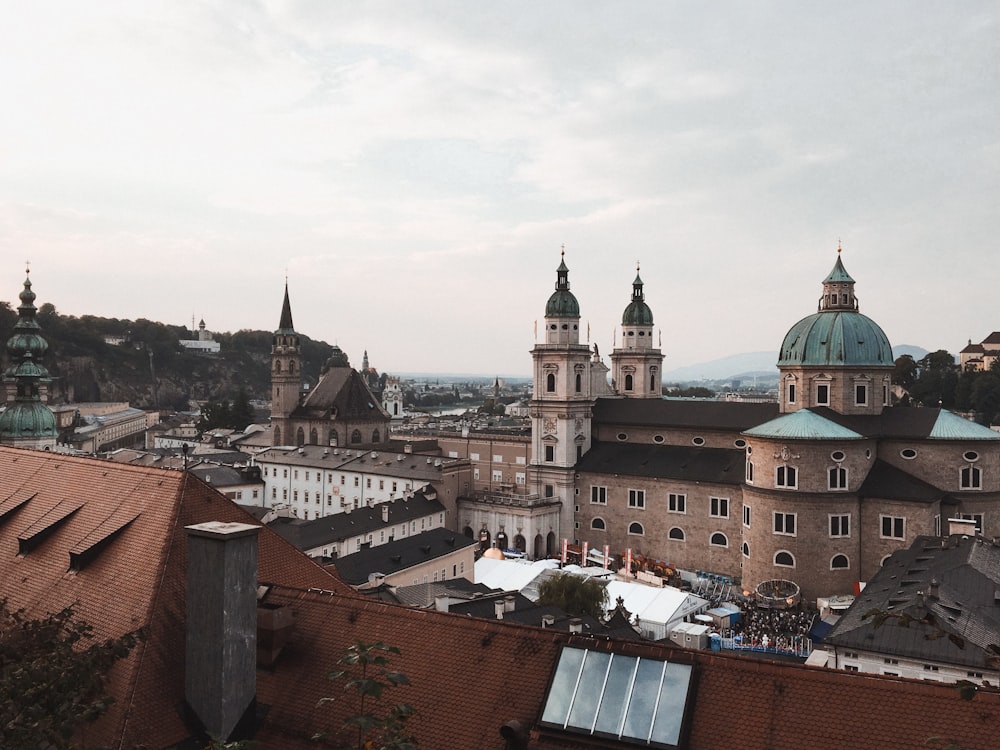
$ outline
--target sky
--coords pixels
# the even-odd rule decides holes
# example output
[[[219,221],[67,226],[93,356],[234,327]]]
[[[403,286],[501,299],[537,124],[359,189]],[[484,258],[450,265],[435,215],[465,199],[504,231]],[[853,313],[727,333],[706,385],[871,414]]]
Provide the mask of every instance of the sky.
[[[1,2],[5,22],[0,28],[0,299],[17,300],[27,259],[39,304],[51,301],[62,314],[151,319],[189,327],[193,316],[217,331],[277,328],[286,276],[297,331],[342,347],[357,367],[365,350],[379,371],[530,374],[532,348],[563,248],[585,327],[606,357],[629,300],[638,262],[665,356],[665,371],[743,352],[777,350],[787,329],[813,311],[840,244],[864,313],[879,323],[893,343],[956,351],[1000,328],[1000,5],[994,2],[434,2],[278,2]]]

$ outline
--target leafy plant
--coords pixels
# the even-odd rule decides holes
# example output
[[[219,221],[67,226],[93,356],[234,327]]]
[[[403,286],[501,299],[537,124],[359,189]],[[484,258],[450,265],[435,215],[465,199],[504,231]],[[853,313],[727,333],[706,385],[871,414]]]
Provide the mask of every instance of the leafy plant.
[[[383,714],[376,713],[376,706],[382,699],[386,689],[410,684],[405,674],[390,669],[391,656],[398,656],[400,652],[398,648],[380,642],[370,643],[357,642],[346,650],[337,663],[345,668],[336,670],[328,674],[330,680],[344,680],[344,692],[352,695],[353,711],[344,721],[343,728],[356,737],[356,747],[360,750],[416,750],[416,740],[407,729],[406,723],[414,712],[413,706],[401,703],[392,706]],[[320,699],[319,705],[339,700],[336,696]]]

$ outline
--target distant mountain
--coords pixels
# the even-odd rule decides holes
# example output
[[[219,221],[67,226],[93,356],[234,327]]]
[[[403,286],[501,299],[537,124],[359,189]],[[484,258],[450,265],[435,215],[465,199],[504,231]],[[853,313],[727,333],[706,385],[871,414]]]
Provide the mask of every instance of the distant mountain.
[[[756,377],[762,380],[775,379],[777,375],[778,352],[767,351],[738,354],[698,364],[663,372],[663,383],[678,383],[707,381],[727,381],[738,379],[746,383]],[[893,359],[908,354],[916,360],[920,360],[928,354],[928,350],[912,345],[893,346]]]

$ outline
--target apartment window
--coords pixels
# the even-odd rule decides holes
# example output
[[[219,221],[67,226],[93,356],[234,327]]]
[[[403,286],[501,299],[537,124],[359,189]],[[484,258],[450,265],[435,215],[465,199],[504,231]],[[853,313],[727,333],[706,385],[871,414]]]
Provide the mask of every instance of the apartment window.
[[[517,472],[515,475],[515,481],[517,485],[526,485],[526,474],[523,472]]]
[[[868,389],[867,385],[861,384],[857,384],[855,387],[855,405],[860,406],[865,406],[868,402]]]
[[[545,462],[554,462],[554,445],[545,445]]]
[[[880,515],[881,529],[881,537],[892,539],[905,539],[905,518],[885,515]]]
[[[503,482],[503,474],[502,470],[492,470],[492,482]]]
[[[554,485],[544,485],[544,497],[549,498],[554,497]]]
[[[293,490],[293,502],[297,503],[298,501],[298,492],[297,490]]]
[[[472,452],[471,454],[470,452],[470,460],[477,461],[481,460],[480,459],[480,454],[476,452]]]
[[[493,462],[496,463],[502,463],[503,459],[502,455],[494,454],[492,457]]]
[[[850,514],[841,514],[839,515],[829,515],[829,533],[830,537],[850,537]]]
[[[480,478],[480,472],[479,467],[474,467],[473,470],[473,476],[474,480],[479,480]]]
[[[606,526],[605,521],[599,517],[594,517],[591,522],[591,529],[596,530],[605,530]]]
[[[629,499],[628,504],[630,508],[645,509],[645,492],[642,490],[637,490],[629,489]]]
[[[851,665],[845,664],[843,667],[845,671],[855,672],[859,672],[859,666],[857,665]]]
[[[298,478],[299,473],[297,469],[292,473],[294,473],[294,477],[293,478],[297,480]]]
[[[748,460],[746,463],[746,481],[749,483],[753,483],[754,479],[754,466],[753,462]]]
[[[960,488],[964,490],[973,489],[982,489],[981,474],[981,470],[975,466],[969,466],[961,469],[960,482]]]
[[[360,477],[356,476],[354,478],[354,486],[359,488],[360,484]]]
[[[749,528],[751,525],[751,507],[747,505],[743,505],[743,525]]]
[[[393,481],[391,485],[391,490],[394,495],[397,491],[397,482]]]
[[[775,534],[795,535],[796,531],[796,513],[773,512],[773,530]]]
[[[845,490],[848,488],[847,479],[847,469],[840,466],[834,466],[829,469],[828,474],[828,486],[830,490]]]
[[[793,489],[797,488],[797,471],[796,467],[786,465],[776,466],[775,483],[776,487]]]
[[[607,504],[607,487],[601,486],[591,486],[591,504]]]
[[[830,401],[829,396],[829,384],[819,384],[817,387],[817,393],[816,404],[822,406],[828,406]]]
[[[710,497],[710,516],[717,518],[729,518],[729,498]]]
[[[720,532],[716,532],[711,535],[710,540],[710,545],[720,547],[728,547],[728,540],[725,534]]]
[[[271,495],[272,500],[276,499],[276,488],[272,487],[272,497]]]
[[[524,456],[517,456],[515,460],[515,463],[521,465],[526,465],[526,457]]]
[[[686,513],[686,494],[680,494],[670,493],[668,496],[668,511],[670,512],[683,514]]]
[[[628,535],[644,535],[644,530],[642,524],[638,522],[634,522],[629,525],[628,530]]]
[[[830,566],[831,570],[844,569],[849,569],[849,559],[844,554],[839,554],[834,556],[831,560]]]
[[[370,477],[366,478],[366,488],[369,489],[372,487],[372,480]]]
[[[339,478],[340,480],[340,485],[345,485],[346,479],[345,475],[341,474]]]
[[[778,551],[774,557],[774,565],[781,567],[788,567],[792,568],[795,567],[795,563],[793,555],[787,551]]]
[[[685,532],[679,527],[672,527],[668,533],[668,538],[672,540],[679,541],[685,541]]]
[[[286,468],[284,469],[283,470],[283,478],[287,478],[288,476],[288,469]]]

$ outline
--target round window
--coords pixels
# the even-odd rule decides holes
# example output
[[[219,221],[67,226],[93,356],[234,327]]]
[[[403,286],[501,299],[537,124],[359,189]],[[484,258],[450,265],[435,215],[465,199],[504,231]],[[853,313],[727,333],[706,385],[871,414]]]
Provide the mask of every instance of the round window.
[[[900,451],[900,456],[905,459],[910,460],[916,458],[917,452],[913,449],[906,448]]]
[[[626,433],[618,433],[616,438],[620,441],[624,441],[627,440],[628,436]]]
[[[844,460],[846,456],[843,451],[835,451],[831,453],[831,459],[836,462],[840,462]]]
[[[971,462],[977,461],[979,457],[978,453],[974,451],[968,451],[963,454],[964,460]]]
[[[740,448],[746,448],[747,446],[747,442],[743,439],[737,439],[734,443],[735,447]],[[749,447],[748,450],[749,452]]]
[[[653,439],[655,443],[663,443],[665,438],[661,435],[654,435]]]
[[[753,452],[753,450],[752,446],[748,445],[746,447],[746,454],[750,456]]]
[[[701,446],[705,444],[705,442],[704,438],[700,437],[695,437],[692,439],[692,443],[697,446]]]

